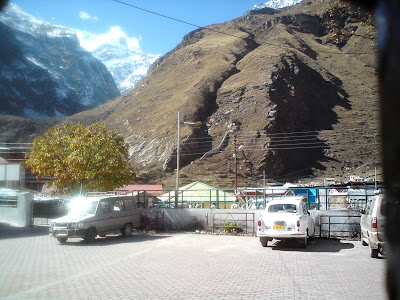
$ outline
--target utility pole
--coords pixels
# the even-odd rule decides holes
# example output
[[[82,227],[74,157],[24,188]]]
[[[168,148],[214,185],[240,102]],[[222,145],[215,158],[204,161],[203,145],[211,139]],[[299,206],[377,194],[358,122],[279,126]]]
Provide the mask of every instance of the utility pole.
[[[265,170],[263,170],[263,192],[264,206],[265,208],[266,194],[266,183]]]
[[[177,152],[176,169],[176,189],[178,192],[179,186],[179,172],[180,164],[179,166],[180,160],[180,113],[178,110],[178,114],[177,131]]]
[[[238,194],[237,196],[238,190],[238,186],[237,169],[237,144],[236,135],[234,135],[234,155],[235,171],[235,187],[236,203],[238,200]]]

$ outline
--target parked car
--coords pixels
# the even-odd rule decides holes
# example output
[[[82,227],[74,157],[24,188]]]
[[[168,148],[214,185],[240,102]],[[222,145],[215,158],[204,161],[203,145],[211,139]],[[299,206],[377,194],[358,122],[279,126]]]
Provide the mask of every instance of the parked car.
[[[289,239],[296,239],[299,243],[301,247],[306,247],[308,242],[308,238],[314,236],[315,232],[315,226],[314,221],[311,215],[308,211],[305,197],[287,197],[277,200],[273,200],[267,203],[266,207],[258,222],[257,236],[260,237],[260,242],[263,247],[267,246],[268,241],[272,241],[272,239],[284,240]]]
[[[68,238],[82,238],[87,242],[93,242],[97,235],[104,236],[108,233],[119,230],[123,237],[132,235],[132,229],[140,226],[140,212],[133,196],[101,196],[99,197],[82,197],[75,199],[70,202],[69,213],[65,216],[52,221],[49,233],[56,238],[61,243],[67,242]]]
[[[362,213],[360,222],[361,228],[361,241],[364,246],[369,246],[369,253],[372,258],[377,258],[379,253],[384,254],[386,240],[384,232],[385,221],[384,204],[384,197],[381,193],[381,195],[373,196],[370,202],[366,209],[361,210]]]

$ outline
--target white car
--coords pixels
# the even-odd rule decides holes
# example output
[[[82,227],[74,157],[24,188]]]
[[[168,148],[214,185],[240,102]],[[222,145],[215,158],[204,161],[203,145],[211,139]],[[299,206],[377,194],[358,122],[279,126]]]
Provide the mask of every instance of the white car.
[[[315,233],[315,224],[313,219],[307,208],[306,199],[303,197],[287,197],[277,200],[273,200],[267,203],[265,210],[259,219],[258,222],[257,236],[260,237],[260,242],[263,247],[267,246],[268,241],[272,241],[272,239],[282,240],[289,239],[295,239],[299,242],[301,247],[307,247],[308,237],[313,237]]]

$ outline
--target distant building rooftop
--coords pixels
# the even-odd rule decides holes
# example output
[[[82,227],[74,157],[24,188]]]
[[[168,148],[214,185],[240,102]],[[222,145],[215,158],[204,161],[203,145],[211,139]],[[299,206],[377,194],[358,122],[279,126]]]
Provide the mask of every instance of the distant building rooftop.
[[[9,162],[5,159],[1,157],[0,158],[0,164],[8,164]]]
[[[163,194],[164,190],[163,188],[163,184],[129,184],[131,185],[126,185],[121,188],[120,188],[116,190],[123,191],[129,191],[146,192],[150,193],[154,195],[159,195]]]

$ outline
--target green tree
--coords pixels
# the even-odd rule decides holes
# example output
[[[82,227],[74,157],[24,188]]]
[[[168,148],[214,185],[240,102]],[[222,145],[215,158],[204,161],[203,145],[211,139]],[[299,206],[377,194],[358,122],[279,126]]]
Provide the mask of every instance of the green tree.
[[[35,138],[33,144],[31,152],[26,155],[25,167],[30,168],[37,177],[52,177],[50,184],[60,192],[69,193],[82,189],[85,191],[105,191],[114,189],[130,182],[134,179],[135,173],[129,168],[128,159],[128,149],[122,137],[112,130],[108,130],[104,124],[100,123],[95,123],[89,126],[85,127],[81,124],[75,124],[67,123],[60,126],[56,126],[50,129],[41,137]]]

